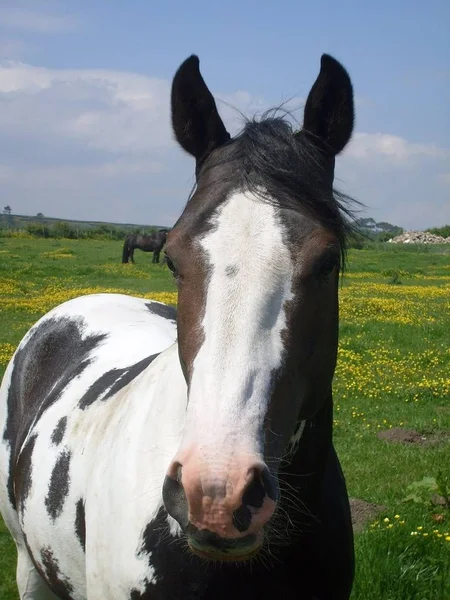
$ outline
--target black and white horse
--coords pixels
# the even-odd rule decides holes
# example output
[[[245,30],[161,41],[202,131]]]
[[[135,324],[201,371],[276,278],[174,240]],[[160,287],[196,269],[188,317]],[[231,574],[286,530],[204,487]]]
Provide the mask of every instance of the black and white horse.
[[[126,295],[103,294],[80,297],[60,305],[41,318],[24,337],[6,371],[0,393],[0,509],[18,549],[17,582],[21,599],[126,600],[263,599],[348,600],[353,582],[353,539],[346,485],[332,441],[332,384],[338,344],[338,284],[348,230],[344,201],[333,189],[335,157],[349,141],[353,127],[353,90],[347,71],[331,56],[322,55],[320,72],[305,104],[303,129],[295,134],[285,119],[265,115],[259,122],[249,121],[237,138],[230,138],[199,70],[199,59],[193,55],[179,67],[172,84],[172,125],[179,144],[195,158],[197,186],[181,217],[168,235],[166,253],[179,290],[178,309]]]

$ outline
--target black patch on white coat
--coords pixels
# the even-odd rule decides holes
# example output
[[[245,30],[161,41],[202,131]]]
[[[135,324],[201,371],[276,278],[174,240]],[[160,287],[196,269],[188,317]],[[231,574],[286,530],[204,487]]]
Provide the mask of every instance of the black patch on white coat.
[[[45,578],[53,592],[62,600],[72,600],[73,587],[71,583],[61,574],[58,562],[53,553],[50,547],[43,547],[40,552],[42,565],[44,569]]]
[[[19,456],[14,480],[13,484],[15,493],[20,500],[18,504],[18,508],[21,514],[23,514],[32,485],[32,455],[37,438],[37,434],[34,434],[28,439]]]
[[[282,559],[278,560],[269,567],[258,561],[251,563],[223,563],[219,564],[206,561],[193,555],[186,547],[186,541],[182,538],[176,538],[171,535],[165,507],[161,507],[156,516],[146,527],[142,535],[142,542],[137,555],[140,560],[147,558],[152,580],[145,582],[143,592],[136,589],[130,590],[129,600],[164,600],[168,599],[197,600],[273,600],[273,598],[297,598],[299,589],[303,599],[301,582],[291,582]],[[301,561],[296,566],[296,572],[301,573]],[[311,596],[306,594],[304,598],[310,600]]]
[[[137,556],[140,560],[144,556],[148,557],[149,568],[153,573],[152,582],[147,581],[144,593],[134,588],[130,593],[130,600],[150,600],[155,597],[159,599],[159,595],[153,596],[158,593],[158,581],[162,579],[167,569],[167,545],[174,541],[170,537],[170,530],[167,518],[167,512],[163,506],[161,506],[156,516],[146,527],[143,533],[141,546],[137,552]],[[183,553],[182,548],[177,548],[174,553]],[[188,598],[187,589],[183,598]]]
[[[168,320],[175,321],[177,316],[177,312],[176,308],[170,305],[162,304],[155,302],[146,303],[146,306],[151,313],[161,317]]]
[[[84,551],[85,551],[86,532],[85,519],[85,513],[84,500],[80,499],[76,504],[75,528],[75,532],[78,539]]]
[[[14,489],[15,467],[19,452],[33,423],[37,423],[44,412],[58,400],[66,387],[88,367],[91,362],[91,353],[107,336],[107,334],[94,334],[83,338],[84,322],[82,318],[54,317],[45,320],[34,329],[24,346],[17,351],[15,355],[7,402],[8,415],[3,437],[10,447],[10,459],[8,479],[8,493],[11,504],[15,509],[16,503]]]
[[[52,472],[47,495],[45,499],[45,504],[47,508],[47,512],[54,521],[61,513],[64,505],[64,502],[69,492],[70,478],[70,470],[71,452],[66,449],[58,456]]]
[[[51,442],[55,445],[59,445],[62,441],[67,425],[67,418],[68,417],[64,416],[58,422],[55,428],[52,433],[51,438]]]
[[[234,277],[238,274],[239,270],[239,266],[236,264],[232,265],[228,265],[225,269],[225,275],[228,277]]]
[[[98,400],[105,401],[112,397],[137,377],[140,373],[146,369],[159,354],[159,353],[146,357],[134,365],[120,369],[112,369],[104,374],[90,386],[79,402],[79,408],[83,410],[89,408],[92,404]]]

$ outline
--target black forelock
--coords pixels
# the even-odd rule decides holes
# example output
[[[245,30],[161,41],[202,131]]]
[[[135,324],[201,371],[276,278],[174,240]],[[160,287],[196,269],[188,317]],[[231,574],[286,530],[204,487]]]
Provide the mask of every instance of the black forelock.
[[[348,236],[353,230],[354,215],[350,203],[361,204],[352,198],[333,188],[334,166],[334,159],[327,154],[324,147],[306,131],[296,132],[286,116],[274,116],[274,110],[266,112],[260,119],[248,119],[240,133],[211,154],[198,171],[196,185],[191,194],[205,188],[203,180],[207,180],[207,186],[225,185],[244,191],[248,190],[263,201],[271,203],[278,208],[294,210],[316,220],[334,233],[340,242],[342,258],[342,267],[344,266]]]

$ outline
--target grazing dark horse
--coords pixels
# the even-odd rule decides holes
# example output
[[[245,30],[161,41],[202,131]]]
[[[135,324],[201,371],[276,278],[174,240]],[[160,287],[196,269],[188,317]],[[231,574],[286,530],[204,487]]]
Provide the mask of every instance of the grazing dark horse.
[[[134,262],[134,250],[139,249],[145,252],[153,252],[153,256],[152,263],[159,263],[160,253],[166,241],[168,230],[166,229],[161,229],[149,235],[135,234],[131,234],[126,237],[123,248],[122,259],[122,263],[129,263],[129,258],[133,264]]]
[[[338,284],[349,229],[345,199],[333,190],[335,157],[349,141],[353,127],[353,90],[347,71],[331,56],[322,55],[320,72],[306,100],[303,129],[295,134],[286,119],[267,115],[259,121],[249,121],[235,139],[229,136],[199,70],[199,59],[193,55],[179,67],[172,84],[172,123],[177,141],[196,161],[196,189],[167,240],[166,253],[178,287],[178,311],[167,305],[125,295],[103,294],[80,297],[60,305],[39,320],[24,337],[7,368],[0,392],[0,509],[18,549],[17,582],[21,599],[128,600],[349,600],[354,570],[352,526],[345,481],[332,441],[333,406],[332,387],[338,344]]]

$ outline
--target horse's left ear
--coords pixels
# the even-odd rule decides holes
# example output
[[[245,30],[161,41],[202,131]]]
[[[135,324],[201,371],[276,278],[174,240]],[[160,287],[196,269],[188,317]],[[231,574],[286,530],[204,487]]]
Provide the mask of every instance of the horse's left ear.
[[[175,75],[172,83],[171,98],[172,126],[176,139],[183,149],[195,157],[198,168],[214,149],[220,146],[231,138],[219,115],[214,98],[205,83],[199,69],[199,57],[192,55],[182,63]]]
[[[319,138],[321,145],[330,155],[334,156],[341,152],[350,139],[353,130],[354,120],[353,88],[349,75],[343,66],[336,59],[324,53],[321,58],[321,68],[318,76],[312,87],[307,99],[304,112],[303,133],[310,133],[313,140]]]

